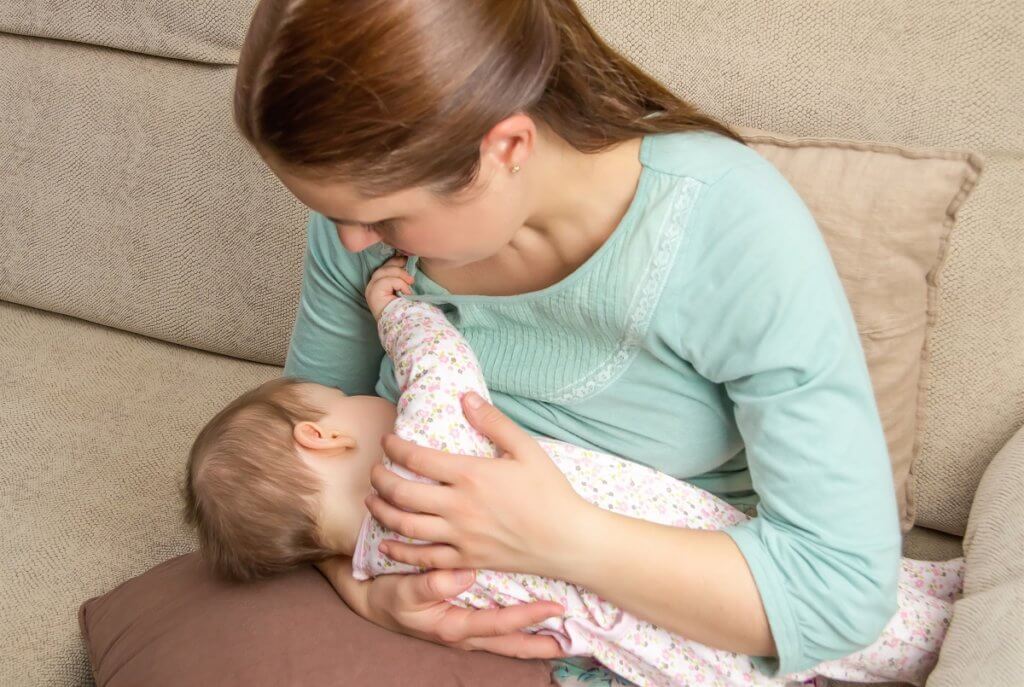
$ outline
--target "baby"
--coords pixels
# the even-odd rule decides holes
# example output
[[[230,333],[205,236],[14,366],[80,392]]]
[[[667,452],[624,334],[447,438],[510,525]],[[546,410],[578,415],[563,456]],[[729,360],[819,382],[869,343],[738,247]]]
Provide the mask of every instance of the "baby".
[[[378,462],[406,478],[431,482],[390,462],[380,449],[381,437],[392,430],[403,439],[454,453],[495,458],[497,447],[470,425],[461,412],[459,397],[472,390],[489,401],[479,364],[464,339],[435,306],[399,297],[398,292],[410,293],[412,278],[403,267],[404,258],[392,258],[372,275],[365,294],[386,352],[392,359],[401,394],[397,407],[378,397],[345,395],[333,388],[292,379],[278,378],[242,395],[217,414],[200,432],[190,452],[185,490],[187,520],[197,528],[204,557],[218,574],[238,580],[256,579],[338,554],[352,556],[353,575],[361,580],[385,573],[418,572],[422,569],[391,560],[377,550],[383,539],[411,540],[384,528],[365,508],[370,469]],[[558,601],[566,610],[563,617],[550,618],[529,629],[554,636],[569,655],[590,656],[639,685],[783,686],[822,676],[862,682],[900,681],[922,686],[935,664],[957,594],[961,593],[963,559],[942,562],[902,561],[899,585],[899,609],[874,645],[838,660],[825,662],[808,671],[770,678],[756,670],[748,656],[710,648],[646,623],[577,585],[531,575],[478,570],[474,585],[451,601],[465,608],[493,608],[541,600]],[[696,529],[722,529],[749,517],[711,494],[640,464],[542,437],[539,443],[583,498],[604,509],[666,525]],[[629,489],[609,490],[609,485],[629,485]]]

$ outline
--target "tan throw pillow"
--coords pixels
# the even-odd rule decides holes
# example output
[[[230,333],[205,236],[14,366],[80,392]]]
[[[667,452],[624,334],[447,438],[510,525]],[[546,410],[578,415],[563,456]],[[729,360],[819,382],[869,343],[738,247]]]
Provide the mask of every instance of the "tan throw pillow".
[[[733,126],[753,148],[780,171],[804,200],[821,229],[847,294],[859,330],[890,453],[903,533],[910,531],[916,521],[912,471],[922,429],[929,330],[934,323],[938,277],[947,252],[949,236],[959,210],[980,176],[984,160],[974,153],[839,139],[791,137],[743,126]]]

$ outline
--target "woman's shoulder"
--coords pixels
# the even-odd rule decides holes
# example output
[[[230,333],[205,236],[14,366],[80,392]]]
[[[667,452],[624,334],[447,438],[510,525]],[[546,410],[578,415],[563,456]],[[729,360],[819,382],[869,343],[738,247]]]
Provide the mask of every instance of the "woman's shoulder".
[[[342,247],[335,225],[323,215],[311,210],[308,217],[306,231],[307,246],[309,258],[316,262],[321,269],[334,273],[360,286],[365,286],[372,272],[394,254],[394,250],[381,243],[358,252],[351,252]]]
[[[646,135],[641,150],[641,161],[644,166],[663,174],[692,178],[706,184],[714,184],[732,169],[749,165],[772,165],[754,149],[727,136],[708,130],[694,130],[690,131]]]

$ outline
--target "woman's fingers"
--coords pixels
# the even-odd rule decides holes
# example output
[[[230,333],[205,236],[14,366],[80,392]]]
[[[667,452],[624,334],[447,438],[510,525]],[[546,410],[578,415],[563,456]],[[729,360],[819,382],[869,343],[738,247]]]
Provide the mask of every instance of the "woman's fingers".
[[[521,630],[549,618],[564,615],[564,607],[554,602],[543,601],[503,608],[478,610],[446,605],[442,617],[433,616],[429,629],[421,627],[415,631],[421,636],[433,637],[447,645],[489,651],[512,657],[533,658],[557,658],[565,655],[555,640],[546,636],[524,634]],[[426,573],[396,576],[394,595],[399,607],[410,609],[425,609],[453,598],[473,585],[475,574],[474,570],[435,570]]]
[[[474,392],[463,394],[462,401],[464,413],[472,426],[490,439],[503,451],[518,459],[529,458],[532,450],[537,447],[536,441],[525,431],[498,409]]]
[[[539,634],[533,635],[520,632],[514,632],[498,637],[474,638],[466,640],[465,644],[475,650],[481,650],[514,658],[527,659],[553,659],[568,656],[554,637]]]
[[[500,637],[518,631],[552,617],[562,616],[564,609],[558,603],[547,601],[540,601],[531,603],[492,609],[453,609],[440,623],[445,634],[462,639],[480,639],[490,637]]]
[[[465,567],[461,554],[453,546],[432,544],[423,545],[411,544],[394,540],[387,540],[381,544],[381,550],[389,557],[397,561],[430,569],[453,569]]]
[[[474,469],[484,459],[447,453],[418,445],[400,438],[393,434],[387,434],[381,442],[386,454],[392,461],[405,467],[417,474],[445,484],[455,484],[466,471]]]
[[[457,596],[462,592],[471,587],[475,580],[475,570],[435,570],[423,573],[398,576],[395,594],[399,602],[410,608],[427,606],[434,603],[445,601]]]
[[[410,538],[424,541],[445,543],[451,541],[451,530],[447,523],[440,517],[416,513],[410,513],[393,506],[378,496],[372,495],[367,497],[366,504],[371,514],[384,525],[391,530]]]
[[[446,505],[451,497],[450,490],[444,486],[413,481],[400,476],[378,463],[370,471],[370,484],[385,500],[405,511],[437,515],[444,515],[447,511]]]

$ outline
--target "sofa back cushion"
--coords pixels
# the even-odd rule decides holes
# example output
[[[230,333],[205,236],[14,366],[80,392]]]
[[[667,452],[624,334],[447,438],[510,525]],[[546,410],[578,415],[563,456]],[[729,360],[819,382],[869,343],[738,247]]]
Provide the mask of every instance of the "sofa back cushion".
[[[256,0],[132,0],[128,2],[121,0],[5,0],[0,5],[0,31],[12,34],[43,37],[103,46],[152,55],[219,64],[235,64]]]

